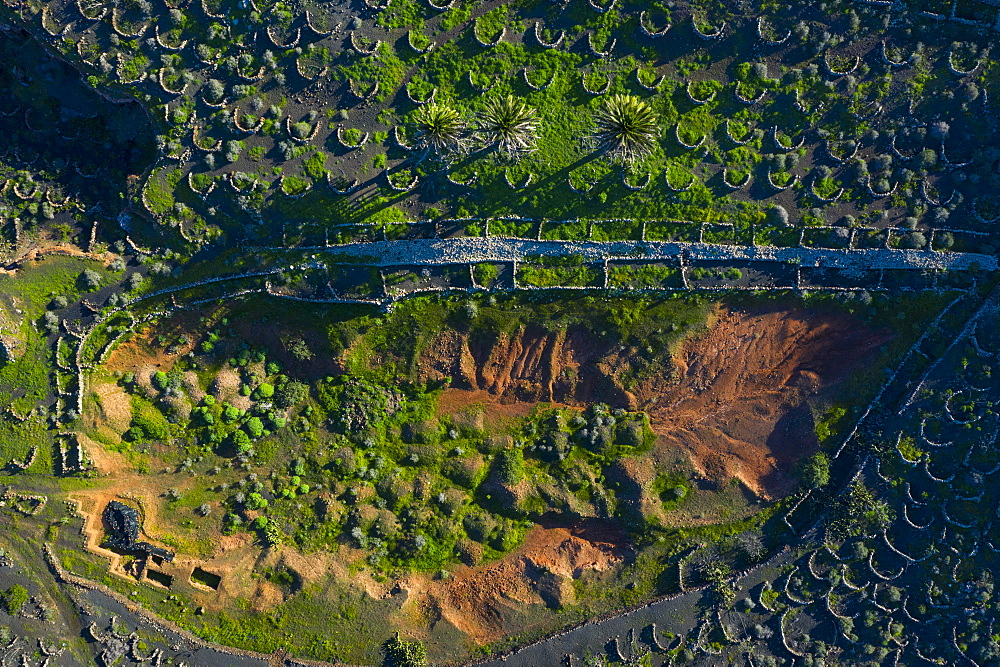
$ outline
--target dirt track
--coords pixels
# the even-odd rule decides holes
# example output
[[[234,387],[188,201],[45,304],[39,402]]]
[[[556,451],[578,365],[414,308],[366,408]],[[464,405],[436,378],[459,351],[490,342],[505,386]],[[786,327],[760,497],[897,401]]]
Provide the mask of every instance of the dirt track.
[[[578,241],[534,240],[497,236],[395,241],[358,242],[331,246],[296,248],[294,252],[319,251],[333,255],[361,255],[374,266],[392,266],[466,264],[482,262],[522,262],[531,255],[578,255],[591,262],[640,255],[647,261],[675,260],[683,254],[688,260],[725,261],[731,260],[794,263],[804,267],[826,267],[867,271],[882,269],[936,269],[969,270],[973,264],[985,271],[997,270],[997,258],[991,254],[872,248],[833,249],[810,247],[748,246],[672,241]],[[289,251],[293,249],[273,247],[259,247],[260,251]]]
[[[42,245],[28,249],[10,260],[4,269],[0,269],[0,272],[14,275],[23,264],[30,261],[37,261],[48,255],[63,255],[96,260],[106,262],[112,256],[107,253],[91,253],[85,252],[73,245],[56,243]]]

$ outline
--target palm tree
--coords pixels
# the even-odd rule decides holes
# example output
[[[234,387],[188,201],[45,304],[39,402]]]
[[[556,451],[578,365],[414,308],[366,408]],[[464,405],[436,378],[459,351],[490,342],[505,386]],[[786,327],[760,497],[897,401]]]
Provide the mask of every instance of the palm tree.
[[[416,115],[418,145],[426,152],[433,152],[440,156],[459,151],[464,148],[467,142],[465,134],[466,130],[466,124],[457,110],[444,104],[430,103],[420,107]]]
[[[614,159],[630,164],[640,160],[652,152],[660,132],[655,111],[643,100],[633,95],[614,95],[606,100],[595,116],[597,128],[596,137],[600,149],[606,152]]]
[[[502,155],[510,157],[530,152],[535,149],[539,120],[536,110],[510,94],[488,101],[484,110],[479,116],[479,130],[485,146],[495,146]]]

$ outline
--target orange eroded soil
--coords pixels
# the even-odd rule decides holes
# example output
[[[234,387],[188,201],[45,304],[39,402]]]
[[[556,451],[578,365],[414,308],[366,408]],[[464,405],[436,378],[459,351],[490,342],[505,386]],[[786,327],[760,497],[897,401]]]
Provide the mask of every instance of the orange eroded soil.
[[[586,570],[604,571],[619,563],[630,554],[631,548],[620,531],[594,523],[576,527],[534,527],[526,536],[522,546],[497,562],[477,567],[460,566],[447,580],[428,581],[425,575],[413,576],[401,584],[409,592],[409,598],[401,612],[418,611],[420,616],[446,620],[480,644],[498,640],[516,629],[507,623],[510,613],[524,604],[572,602],[572,580]]]
[[[101,261],[107,264],[114,255],[110,253],[88,253],[73,245],[54,241],[43,241],[38,245],[26,250],[22,249],[17,256],[8,262],[6,269],[1,269],[0,273],[14,274],[24,263],[41,260],[44,256],[53,254],[64,255]]]
[[[698,471],[713,480],[724,481],[737,477],[759,496],[771,499],[785,494],[793,483],[789,468],[803,455],[815,450],[812,416],[804,400],[841,381],[868,358],[869,353],[889,339],[888,333],[874,332],[849,315],[830,312],[819,314],[786,310],[720,311],[708,332],[683,344],[673,360],[675,373],[649,378],[630,392],[623,388],[617,378],[631,364],[627,351],[596,339],[582,328],[556,333],[528,327],[510,336],[497,336],[490,340],[470,341],[454,331],[444,332],[430,347],[422,362],[421,374],[429,380],[451,375],[455,389],[444,393],[449,405],[461,406],[464,402],[456,394],[469,393],[469,403],[483,403],[488,417],[495,412],[527,412],[527,404],[543,401],[576,405],[597,401],[647,411],[660,438],[657,449],[682,448]]]
[[[848,315],[827,314],[811,317],[807,313],[786,310],[754,313],[725,312],[707,334],[686,343],[675,359],[679,381],[668,385],[657,377],[638,390],[642,406],[650,413],[652,426],[665,445],[685,448],[696,468],[712,479],[739,478],[758,494],[773,498],[786,494],[794,482],[789,469],[803,455],[816,449],[813,418],[804,400],[843,380],[869,357],[869,353],[891,338],[887,333],[873,332]]]
[[[186,312],[176,313],[156,327],[147,326],[134,333],[132,337],[114,349],[109,356],[105,366],[108,371],[132,371],[141,376],[140,382],[148,380],[149,375],[158,370],[169,370],[176,362],[181,357],[194,349],[197,343],[196,336],[190,336],[187,344],[178,346],[176,353],[168,355],[163,345],[159,345],[156,340],[159,335],[164,335],[165,339],[173,341],[182,336],[198,329],[198,314]]]
[[[420,373],[425,379],[438,380],[450,375],[454,388],[476,391],[479,397],[492,396],[491,403],[506,405],[521,402],[532,403],[546,401],[572,404],[599,401],[630,404],[631,397],[612,379],[620,363],[607,342],[597,341],[587,332],[581,329],[553,332],[537,327],[525,327],[510,336],[500,335],[485,339],[473,340],[453,330],[443,332],[428,348],[421,361]]]

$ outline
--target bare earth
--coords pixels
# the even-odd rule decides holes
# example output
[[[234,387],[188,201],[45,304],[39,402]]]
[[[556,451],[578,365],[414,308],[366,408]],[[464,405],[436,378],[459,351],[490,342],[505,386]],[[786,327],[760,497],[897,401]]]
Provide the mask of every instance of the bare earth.
[[[828,314],[812,318],[802,312],[778,311],[761,313],[725,312],[706,335],[687,342],[675,360],[680,382],[667,386],[655,380],[640,390],[641,401],[650,414],[652,425],[664,445],[685,448],[696,468],[715,480],[737,477],[761,496],[772,498],[786,494],[792,482],[788,470],[803,455],[816,450],[813,419],[803,400],[843,380],[869,357],[869,353],[888,340],[888,335],[871,331],[849,316]]]
[[[565,602],[572,600],[572,580],[587,570],[604,571],[619,563],[632,552],[623,535],[594,528],[539,527],[530,530],[521,547],[500,560],[487,565],[475,567],[461,566],[446,580],[428,581],[426,575],[414,575],[401,584],[409,593],[409,598],[400,613],[446,620],[466,634],[478,645],[498,640],[514,629],[505,624],[507,612],[523,605],[558,601]]]
[[[487,414],[519,412],[513,405],[543,401],[575,405],[596,401],[648,411],[655,431],[660,435],[659,449],[681,448],[697,470],[712,480],[727,481],[735,476],[762,498],[783,496],[792,483],[788,470],[802,455],[815,451],[812,417],[805,400],[842,381],[888,339],[887,334],[872,331],[851,316],[833,313],[814,315],[802,311],[780,310],[747,312],[721,311],[707,333],[685,343],[674,358],[674,375],[654,377],[628,393],[616,378],[630,363],[624,352],[597,341],[582,328],[559,333],[528,329],[490,341],[471,341],[454,331],[445,332],[429,348],[422,365],[422,374],[430,379],[451,375],[455,389],[445,394],[450,405],[483,404]],[[456,396],[467,392],[468,403]]]

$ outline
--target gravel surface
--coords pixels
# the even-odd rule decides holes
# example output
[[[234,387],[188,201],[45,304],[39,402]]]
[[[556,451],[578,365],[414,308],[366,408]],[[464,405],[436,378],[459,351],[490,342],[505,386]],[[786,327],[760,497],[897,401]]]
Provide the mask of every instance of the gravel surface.
[[[600,262],[606,259],[669,260],[682,256],[688,261],[708,260],[723,261],[729,260],[792,263],[807,267],[822,267],[865,270],[880,269],[941,269],[966,270],[976,267],[987,272],[998,269],[997,258],[991,255],[882,248],[845,250],[814,248],[790,248],[766,246],[736,246],[700,243],[631,241],[597,242],[545,241],[492,237],[468,237],[451,239],[365,242],[318,248],[316,252],[376,258],[372,263],[379,266],[410,265],[437,265],[485,262],[521,262],[531,255],[579,255],[592,262]]]

